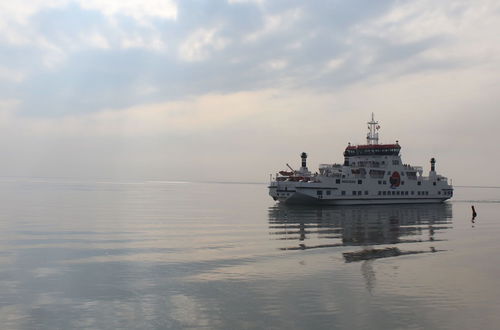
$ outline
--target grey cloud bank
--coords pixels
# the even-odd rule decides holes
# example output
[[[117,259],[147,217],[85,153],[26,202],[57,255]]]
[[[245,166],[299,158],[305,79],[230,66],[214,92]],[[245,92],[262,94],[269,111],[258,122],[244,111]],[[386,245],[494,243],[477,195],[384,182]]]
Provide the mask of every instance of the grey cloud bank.
[[[34,44],[28,44],[4,43],[4,51],[12,54],[30,52],[29,57],[12,65],[22,71],[27,70],[31,72],[11,93],[22,100],[19,111],[31,115],[62,115],[70,113],[96,111],[111,107],[115,108],[160,100],[175,100],[186,96],[214,92],[224,93],[273,87],[285,84],[289,87],[319,87],[325,84],[340,84],[365,77],[368,73],[363,62],[368,50],[359,53],[350,44],[357,34],[350,29],[366,20],[380,15],[389,7],[390,2],[315,2],[305,3],[297,1],[253,3],[228,3],[224,1],[197,2],[183,1],[178,3],[178,14],[176,20],[151,17],[146,22],[119,15],[112,20],[103,12],[79,7],[76,3],[56,8],[41,10],[29,18]],[[334,75],[324,71],[330,61],[338,57],[346,57],[345,64],[358,70],[340,70]],[[374,40],[355,41],[368,46],[373,54],[379,46]],[[388,55],[397,58],[397,52]]]

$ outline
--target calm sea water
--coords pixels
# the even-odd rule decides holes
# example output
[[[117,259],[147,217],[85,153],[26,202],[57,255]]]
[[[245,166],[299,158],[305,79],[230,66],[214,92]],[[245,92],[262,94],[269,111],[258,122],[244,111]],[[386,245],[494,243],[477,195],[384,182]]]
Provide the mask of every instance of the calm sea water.
[[[63,180],[1,179],[0,184],[1,206],[0,211],[0,325],[6,329],[65,329],[78,328],[101,329],[182,329],[186,328],[229,329],[499,329],[500,323],[500,188],[457,188],[453,202],[437,205],[403,206],[279,207],[269,198],[265,184],[233,184],[166,182],[86,182]],[[478,215],[473,223],[471,216],[471,205],[475,205]]]

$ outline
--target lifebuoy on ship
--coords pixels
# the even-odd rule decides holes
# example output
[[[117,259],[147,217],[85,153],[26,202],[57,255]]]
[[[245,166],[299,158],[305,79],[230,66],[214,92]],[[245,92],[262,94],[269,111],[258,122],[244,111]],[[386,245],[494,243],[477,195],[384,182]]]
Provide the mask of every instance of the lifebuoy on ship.
[[[400,186],[401,181],[401,177],[399,173],[400,172],[394,171],[389,179],[390,184],[391,182],[391,188],[395,188]]]

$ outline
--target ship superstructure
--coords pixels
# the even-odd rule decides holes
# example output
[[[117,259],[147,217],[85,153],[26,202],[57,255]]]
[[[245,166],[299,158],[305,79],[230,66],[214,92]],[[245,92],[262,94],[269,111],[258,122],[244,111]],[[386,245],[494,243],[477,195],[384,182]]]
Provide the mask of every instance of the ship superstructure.
[[[301,155],[301,166],[299,170],[295,170],[287,164],[289,171],[281,171],[271,178],[269,193],[274,200],[287,203],[314,204],[336,204],[340,205],[365,204],[422,203],[436,203],[445,201],[453,196],[453,188],[446,177],[437,174],[435,167],[435,158],[431,158],[429,176],[423,176],[423,168],[402,163],[400,153],[401,147],[397,141],[393,144],[379,144],[378,132],[380,127],[373,114],[368,124],[367,144],[363,145],[348,145],[344,152],[344,164],[321,164],[317,173],[312,174],[307,167],[307,155],[304,151]]]

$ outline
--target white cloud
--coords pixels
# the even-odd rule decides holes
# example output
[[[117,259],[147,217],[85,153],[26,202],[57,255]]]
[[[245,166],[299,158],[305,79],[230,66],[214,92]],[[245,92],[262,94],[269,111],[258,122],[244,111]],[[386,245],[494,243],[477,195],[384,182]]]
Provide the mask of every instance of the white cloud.
[[[265,2],[265,0],[228,0],[229,5],[230,4],[243,3],[252,3],[261,4]]]
[[[16,45],[24,45],[32,43],[40,34],[30,26],[30,18],[37,13],[44,9],[63,7],[67,0],[54,0],[50,1],[36,0],[20,0],[18,1],[0,1],[0,40],[9,44]]]
[[[56,8],[65,6],[68,2],[68,0],[18,0],[14,1],[0,1],[0,24],[7,25],[8,22],[14,22],[24,24],[29,24],[29,18],[43,9]],[[0,25],[1,28],[5,26]]]
[[[443,41],[441,45],[427,51],[425,55],[430,59],[438,59],[475,58],[493,51],[498,54],[500,50],[500,44],[490,42],[496,38],[500,27],[500,16],[496,13],[500,12],[500,2],[490,0],[478,0],[472,4],[468,1],[459,0],[442,2],[437,2],[430,0],[424,0],[403,3],[396,6],[385,15],[367,24],[358,25],[354,30],[360,34],[384,39],[395,44],[402,44],[440,37]]]
[[[303,42],[299,41],[294,41],[296,42],[292,42],[285,47],[291,50],[298,50],[302,48],[303,46]]]
[[[111,48],[110,44],[106,36],[97,32],[92,32],[94,33],[86,34],[82,34],[80,39],[82,42],[90,47],[94,48],[107,49]]]
[[[276,60],[272,60],[266,63],[266,67],[273,70],[281,70],[287,67],[288,63],[286,60],[280,59],[274,59]]]
[[[330,71],[334,71],[340,68],[345,62],[345,58],[335,58],[327,62],[327,69]]]
[[[122,15],[131,17],[140,22],[145,23],[148,18],[175,19],[177,18],[178,12],[176,4],[170,0],[149,0],[145,1],[141,0],[108,0],[104,1],[100,0],[78,0],[81,7],[86,9],[97,10],[108,16]]]
[[[13,82],[18,83],[23,81],[26,75],[24,72],[19,71],[11,69],[6,67],[0,66],[0,80],[8,81],[12,81]]]
[[[125,34],[121,35],[119,42],[120,43],[120,47],[124,49],[135,48],[147,49],[151,51],[162,52],[167,50],[167,45],[162,39],[160,35],[155,31],[151,31],[150,35],[145,35],[137,34],[129,35]]]
[[[16,46],[32,46],[43,50],[43,63],[48,67],[52,67],[65,59],[68,52],[83,49],[91,48],[108,49],[113,47],[130,48],[141,48],[159,51],[165,50],[166,46],[157,30],[150,23],[151,18],[173,20],[177,19],[177,7],[175,3],[169,0],[150,0],[146,1],[134,0],[109,0],[105,1],[93,0],[21,0],[17,1],[6,1],[0,2],[0,42]],[[82,9],[98,11],[102,14],[110,18],[108,26],[104,27],[92,26],[76,35],[72,35],[63,29],[55,36],[46,35],[32,24],[31,18],[45,10],[66,7],[73,3],[78,3]],[[121,16],[130,17],[145,27],[149,27],[147,35],[141,35],[135,34],[131,36],[124,32],[114,18]],[[103,33],[107,30],[109,36]]]
[[[66,51],[63,46],[51,41],[42,35],[38,35],[33,37],[33,45],[35,45],[43,51],[43,55],[42,60],[46,68],[53,68],[66,59]]]
[[[53,8],[62,8],[76,2],[84,9],[95,10],[99,11],[107,16],[121,15],[131,17],[138,21],[143,21],[148,18],[154,17],[162,19],[176,19],[178,14],[176,4],[170,0],[149,0],[145,1],[137,0],[108,0],[104,1],[96,0],[18,0],[14,1],[4,1],[0,2],[0,28],[6,27],[8,22],[14,22],[20,24],[26,25],[30,23],[29,18],[41,11]]]
[[[264,24],[261,29],[250,34],[245,37],[245,41],[250,42],[254,42],[264,37],[282,30],[288,29],[300,19],[302,15],[302,11],[298,8],[294,8],[286,11],[280,14],[274,15],[268,15],[264,17]]]
[[[454,17],[450,15],[450,10],[454,3],[454,1],[438,3],[431,1],[426,0],[422,1],[408,2],[396,6],[386,14],[368,24],[364,23],[356,27],[363,34],[372,36],[376,36],[396,42],[413,42],[435,36],[440,36],[454,33],[458,27],[458,22],[459,16]]]
[[[221,50],[229,43],[228,39],[221,37],[217,35],[218,29],[214,28],[210,29],[199,29],[189,35],[184,43],[182,43],[179,49],[179,55],[182,60],[187,61],[201,61],[207,59],[212,52]]]

